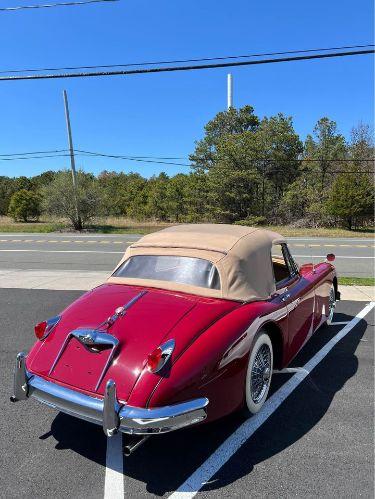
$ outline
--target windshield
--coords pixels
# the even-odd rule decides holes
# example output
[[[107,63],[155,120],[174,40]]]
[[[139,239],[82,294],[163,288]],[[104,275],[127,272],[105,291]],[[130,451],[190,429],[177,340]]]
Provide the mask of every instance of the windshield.
[[[128,258],[114,273],[112,277],[120,277],[157,280],[173,282],[213,289],[220,289],[220,280],[218,272],[215,266],[210,262],[206,260],[198,258],[181,256],[166,256],[139,255]]]

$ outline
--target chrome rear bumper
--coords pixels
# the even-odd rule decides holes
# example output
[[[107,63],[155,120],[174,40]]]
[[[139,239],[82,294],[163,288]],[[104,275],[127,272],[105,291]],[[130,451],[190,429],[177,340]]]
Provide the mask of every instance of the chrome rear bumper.
[[[142,435],[156,433],[163,433],[175,430],[203,421],[207,416],[206,408],[209,402],[207,398],[200,398],[178,404],[150,409],[135,407],[119,403],[116,394],[116,386],[113,380],[108,380],[103,399],[95,398],[46,380],[27,371],[25,360],[27,356],[23,353],[18,353],[14,375],[14,395],[10,398],[14,402],[27,399],[31,397],[43,403],[60,411],[87,421],[102,425],[105,434],[109,437],[119,431],[125,433]]]

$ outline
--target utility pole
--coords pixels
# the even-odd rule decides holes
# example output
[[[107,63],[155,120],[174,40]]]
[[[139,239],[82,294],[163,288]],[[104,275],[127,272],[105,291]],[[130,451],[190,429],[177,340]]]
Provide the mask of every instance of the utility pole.
[[[227,108],[228,110],[233,107],[233,85],[232,74],[229,73],[227,76]]]
[[[72,179],[74,194],[75,207],[77,219],[77,224],[76,229],[81,230],[82,228],[82,223],[79,211],[78,197],[77,192],[77,178],[75,166],[75,161],[73,145],[71,128],[69,110],[67,94],[66,90],[63,90],[64,105],[65,111],[68,140],[70,154],[72,177]]]

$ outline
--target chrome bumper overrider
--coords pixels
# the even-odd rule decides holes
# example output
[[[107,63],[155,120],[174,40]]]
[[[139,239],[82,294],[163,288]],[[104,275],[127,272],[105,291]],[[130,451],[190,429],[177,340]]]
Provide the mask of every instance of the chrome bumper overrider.
[[[201,398],[173,405],[149,409],[129,406],[118,402],[116,394],[116,385],[112,379],[107,382],[103,399],[92,397],[59,385],[27,372],[25,360],[27,356],[23,353],[18,353],[14,375],[14,395],[10,398],[14,402],[31,397],[60,411],[103,426],[104,433],[109,437],[119,431],[125,433],[142,435],[156,433],[163,433],[186,427],[204,420],[207,415],[206,407],[209,402],[207,398]]]

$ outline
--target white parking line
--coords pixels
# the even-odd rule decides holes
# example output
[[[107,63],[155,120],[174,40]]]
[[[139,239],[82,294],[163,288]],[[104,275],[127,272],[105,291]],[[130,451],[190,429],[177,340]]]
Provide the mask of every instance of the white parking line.
[[[107,439],[106,462],[104,493],[104,499],[124,499],[124,487],[123,464],[122,435],[123,434],[119,433]]]
[[[360,321],[364,317],[374,308],[375,302],[370,302],[335,336],[303,366],[303,370],[299,369],[285,384],[268,399],[259,413],[246,421],[229,437],[212,454],[174,493],[169,496],[169,499],[182,499],[193,498],[198,492],[222,467],[254,433],[278,408],[308,375],[324,358],[340,340],[346,336]]]
[[[305,375],[311,374],[305,368],[297,367],[288,367],[281,370],[273,370],[273,373],[278,374],[288,374],[301,372],[307,374]]]

